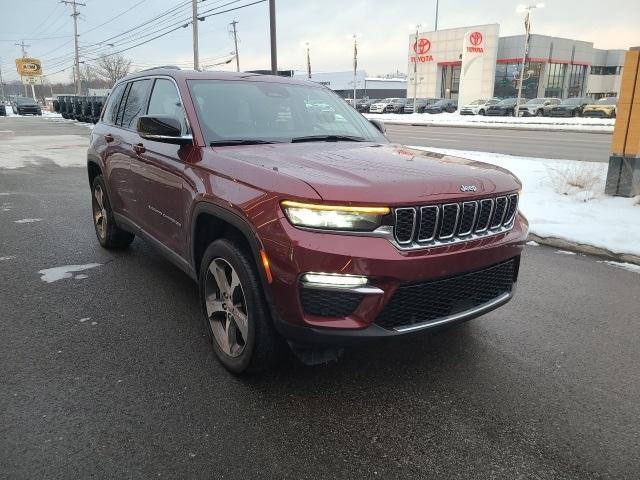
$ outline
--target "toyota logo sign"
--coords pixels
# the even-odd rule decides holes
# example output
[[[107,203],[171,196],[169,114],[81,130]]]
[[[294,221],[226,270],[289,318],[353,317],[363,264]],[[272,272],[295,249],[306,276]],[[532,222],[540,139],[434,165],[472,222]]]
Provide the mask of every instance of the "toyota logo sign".
[[[482,43],[483,39],[483,36],[481,32],[475,31],[469,36],[470,43],[474,46],[478,46]]]
[[[431,42],[426,38],[420,38],[414,43],[413,48],[415,52],[419,55],[423,55],[425,54],[430,50],[431,46]]]

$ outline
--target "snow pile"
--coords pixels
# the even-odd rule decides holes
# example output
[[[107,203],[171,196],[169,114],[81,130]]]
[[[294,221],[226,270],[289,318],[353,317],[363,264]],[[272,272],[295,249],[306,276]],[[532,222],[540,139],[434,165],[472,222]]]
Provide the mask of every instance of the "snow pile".
[[[389,124],[405,124],[443,126],[471,126],[480,127],[521,129],[560,130],[600,132],[612,132],[616,119],[587,118],[579,117],[556,118],[546,117],[495,117],[463,115],[445,112],[440,114],[417,113],[413,114],[363,114],[370,119],[377,119]]]
[[[554,172],[570,167],[579,168],[584,162],[568,160],[552,160],[537,158],[521,157],[492,153],[421,147],[411,147],[484,162],[500,166],[511,171],[522,181],[523,189],[520,201],[520,209],[530,222],[530,232],[540,237],[553,237],[601,248],[620,254],[640,255],[640,205],[634,205],[634,199],[608,196],[603,194],[607,168],[607,163],[588,163],[589,168],[597,175],[598,179],[590,194],[586,196],[579,190],[568,190],[566,194],[558,193],[554,187]]]
[[[14,136],[2,140],[2,155],[0,155],[0,168],[12,169],[52,162],[62,167],[77,166],[86,166],[88,140],[85,136],[77,135],[44,135],[42,136]]]
[[[6,109],[7,117],[27,118],[31,118],[32,116],[30,115],[26,116],[21,116],[16,114],[13,110],[12,106],[8,104],[5,105]],[[46,110],[42,109],[42,117],[47,118],[62,118],[60,113],[50,112]]]

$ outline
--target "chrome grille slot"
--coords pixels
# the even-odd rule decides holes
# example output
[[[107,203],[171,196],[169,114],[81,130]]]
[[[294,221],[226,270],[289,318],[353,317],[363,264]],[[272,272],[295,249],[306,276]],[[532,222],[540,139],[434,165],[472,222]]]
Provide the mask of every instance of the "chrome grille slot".
[[[400,244],[407,244],[412,242],[415,229],[416,217],[416,209],[412,208],[399,208],[395,210],[395,227],[394,232],[395,240]]]
[[[509,195],[508,204],[504,218],[503,223],[505,225],[509,225],[513,220],[515,216],[517,210],[518,200],[518,195]]]
[[[425,242],[432,241],[435,237],[438,224],[440,210],[438,206],[428,206],[420,208],[420,226],[417,239],[418,242]]]
[[[494,203],[492,199],[484,199],[479,202],[479,212],[477,218],[476,228],[475,232],[478,233],[486,231],[492,218],[493,208]]]
[[[516,214],[518,210],[518,194],[510,195],[465,202],[411,207],[403,207],[394,209],[394,225],[388,227],[389,240],[400,250],[417,249],[468,241],[505,232],[513,227]]]
[[[455,233],[459,217],[460,205],[456,203],[454,204],[446,204],[442,206],[442,220],[440,226],[439,239],[445,239],[452,238]]]
[[[467,236],[472,232],[476,218],[478,206],[478,203],[474,201],[470,202],[464,202],[462,205],[462,212],[457,231],[459,236]]]
[[[504,218],[507,206],[507,197],[497,197],[495,200],[495,206],[491,224],[490,228],[494,229],[501,226]]]

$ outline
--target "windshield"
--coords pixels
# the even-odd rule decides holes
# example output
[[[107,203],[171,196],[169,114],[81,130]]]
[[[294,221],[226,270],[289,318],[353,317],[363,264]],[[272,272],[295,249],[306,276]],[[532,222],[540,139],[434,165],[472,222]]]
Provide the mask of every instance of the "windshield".
[[[533,105],[542,104],[547,100],[544,98],[535,98],[537,99],[528,100],[530,101],[526,102],[528,104]]]
[[[386,143],[384,136],[368,121],[333,92],[321,87],[275,82],[245,81],[192,80],[188,84],[202,131],[207,143],[235,140],[262,142],[290,142],[294,139],[302,137],[330,137],[335,141],[336,137],[348,137],[352,140],[373,141]]]
[[[516,99],[514,98],[510,98],[502,100],[497,104],[502,106],[515,105],[516,103]]]
[[[579,105],[582,103],[582,99],[580,98],[569,98],[571,99],[567,99],[562,102],[563,105]]]
[[[449,104],[449,100],[443,99],[445,100],[440,100],[434,103],[433,105],[436,106],[445,106]]]
[[[471,102],[470,105],[484,105],[486,102],[486,100],[480,99]]]
[[[617,98],[615,97],[609,97],[605,98],[599,99],[597,103],[603,105],[616,105],[617,101]]]
[[[17,104],[26,105],[34,105],[38,104],[31,98],[25,97],[18,97],[16,101]]]

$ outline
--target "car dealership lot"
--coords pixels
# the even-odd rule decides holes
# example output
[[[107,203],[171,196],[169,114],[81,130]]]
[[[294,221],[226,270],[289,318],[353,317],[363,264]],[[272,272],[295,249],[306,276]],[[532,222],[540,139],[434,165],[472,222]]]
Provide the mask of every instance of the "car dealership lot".
[[[527,246],[516,297],[509,305],[450,331],[347,351],[338,363],[308,369],[291,360],[276,372],[244,381],[232,377],[215,361],[198,310],[196,285],[139,239],[127,250],[113,254],[100,248],[93,232],[87,176],[83,168],[59,167],[42,157],[41,164],[0,171],[0,327],[4,342],[0,354],[0,471],[9,478],[106,477],[333,478],[636,478],[640,472],[638,454],[640,403],[638,298],[640,294],[640,274],[599,262],[597,258],[563,253],[550,248]],[[38,119],[2,119],[0,142],[14,135],[88,135],[84,127]]]

